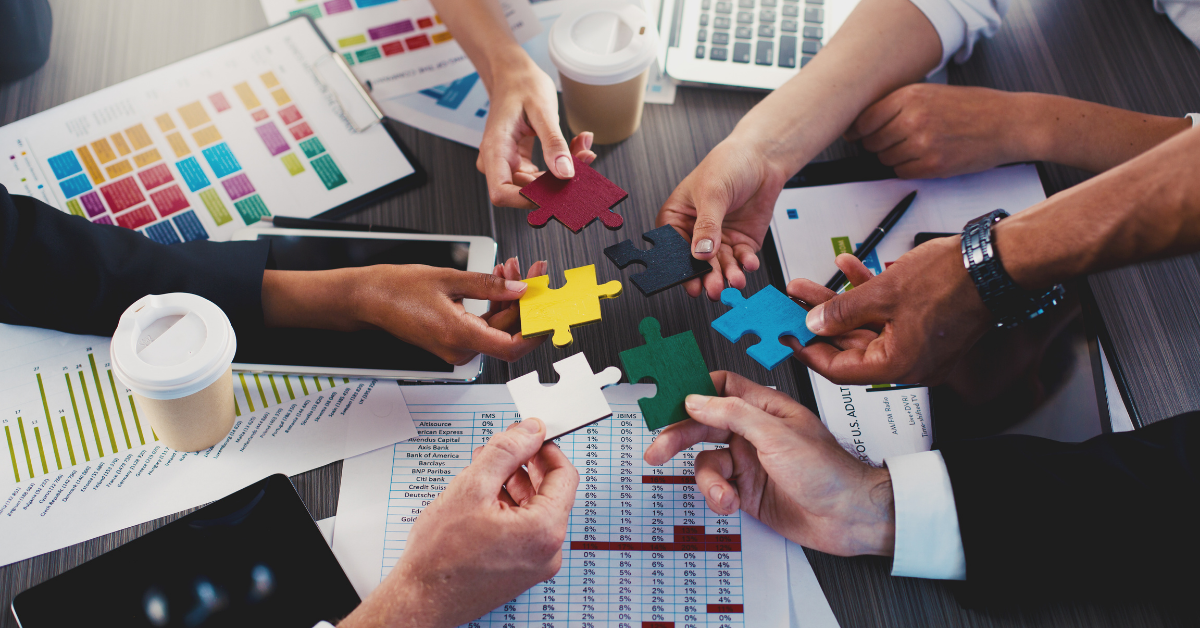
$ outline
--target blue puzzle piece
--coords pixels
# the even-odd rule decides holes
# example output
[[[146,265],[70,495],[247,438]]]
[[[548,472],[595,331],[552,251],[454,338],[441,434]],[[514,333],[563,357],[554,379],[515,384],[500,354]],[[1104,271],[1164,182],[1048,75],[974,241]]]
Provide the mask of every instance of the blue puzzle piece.
[[[721,292],[721,303],[734,308],[712,322],[712,327],[732,342],[737,342],[744,334],[751,333],[760,338],[760,342],[748,348],[747,354],[768,369],[773,369],[792,355],[792,349],[780,343],[778,339],[784,335],[794,336],[804,347],[816,337],[806,326],[806,312],[792,300],[772,286],[768,286],[746,300],[736,288],[727,288]]]

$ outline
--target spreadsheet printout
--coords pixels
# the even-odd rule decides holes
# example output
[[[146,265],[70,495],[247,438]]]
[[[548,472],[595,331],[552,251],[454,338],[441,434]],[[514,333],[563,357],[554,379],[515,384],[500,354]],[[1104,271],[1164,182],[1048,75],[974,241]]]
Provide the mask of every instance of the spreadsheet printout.
[[[646,430],[636,400],[655,391],[651,385],[617,385],[604,390],[614,415],[555,440],[579,470],[581,479],[564,546],[561,572],[467,626],[486,627],[628,626],[632,628],[788,626],[788,570],[784,539],[748,515],[720,516],[708,509],[694,482],[694,458],[701,446],[685,451],[663,467],[650,467],[641,457],[655,435]],[[405,396],[419,434],[415,439],[344,461],[334,551],[361,596],[366,596],[388,573],[403,552],[409,530],[419,514],[470,461],[473,450],[520,418],[504,385],[404,387]]]

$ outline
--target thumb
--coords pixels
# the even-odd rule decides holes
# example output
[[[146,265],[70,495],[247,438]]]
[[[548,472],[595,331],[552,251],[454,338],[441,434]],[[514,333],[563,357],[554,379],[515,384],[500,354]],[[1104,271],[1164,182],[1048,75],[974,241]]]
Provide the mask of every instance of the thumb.
[[[541,107],[534,107],[526,112],[528,119],[542,144],[543,156],[548,169],[555,176],[560,179],[569,179],[575,177],[575,167],[569,144],[563,135],[560,129],[557,109],[551,110]]]
[[[696,217],[692,232],[692,247],[693,255],[696,259],[707,260],[714,257],[722,241],[722,231],[723,221],[728,208],[728,201],[719,194],[709,190],[702,189],[699,198],[695,199],[696,205]]]
[[[447,292],[453,297],[458,297],[483,300],[500,301],[511,301],[519,299],[524,293],[528,286],[524,282],[506,279],[495,275],[474,272],[454,271],[447,280]]]
[[[495,496],[506,481],[524,464],[536,455],[541,448],[545,438],[545,426],[540,420],[532,417],[525,419],[506,430],[492,437],[472,461],[463,475],[471,474],[474,486],[486,495]]]
[[[812,308],[807,314],[806,323],[809,330],[820,336],[837,336],[874,323],[883,323],[885,319],[881,311],[886,304],[873,288],[879,283],[869,281],[851,291],[837,295],[827,301]]]

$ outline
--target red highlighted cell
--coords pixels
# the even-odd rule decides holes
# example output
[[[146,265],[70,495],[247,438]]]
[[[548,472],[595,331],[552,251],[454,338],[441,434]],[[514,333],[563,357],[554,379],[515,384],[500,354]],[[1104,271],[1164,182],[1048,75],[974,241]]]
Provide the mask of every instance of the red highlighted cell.
[[[117,213],[143,202],[145,199],[133,176],[131,175],[100,187],[100,190],[112,212]]]
[[[151,190],[172,181],[173,177],[169,169],[165,164],[160,163],[152,167],[139,171],[138,176],[146,190]]]
[[[209,96],[210,101],[218,113],[223,112],[231,108],[226,98],[222,92],[218,92]]]
[[[423,34],[418,36],[407,38],[404,42],[408,50],[410,51],[430,46],[431,44],[430,39],[425,35]]]
[[[720,613],[736,613],[740,614],[744,612],[744,605],[740,604],[707,604],[707,613],[713,614]]]
[[[289,128],[289,130],[295,139],[298,141],[307,137],[314,133],[306,122],[302,122]]]
[[[417,19],[417,24],[419,28],[423,29],[427,28],[431,28],[434,24],[433,18],[428,17]]]
[[[178,185],[172,185],[172,186],[150,194],[151,200],[161,216],[166,217],[176,212],[189,207],[188,201],[181,191]]]
[[[264,109],[254,110],[251,114],[254,122],[259,122],[269,117],[269,115]]]
[[[675,628],[675,622],[660,621],[643,621],[641,624],[641,628]]]
[[[117,217],[116,220],[118,225],[129,229],[136,229],[156,220],[157,219],[148,205],[144,205],[133,210],[127,212]]]
[[[696,484],[695,476],[642,476],[642,484]]]
[[[284,122],[288,125],[292,124],[302,119],[303,117],[299,112],[295,105],[290,105],[278,111],[278,114]]]
[[[385,56],[390,56],[395,54],[404,53],[404,48],[401,41],[395,41],[380,46]]]

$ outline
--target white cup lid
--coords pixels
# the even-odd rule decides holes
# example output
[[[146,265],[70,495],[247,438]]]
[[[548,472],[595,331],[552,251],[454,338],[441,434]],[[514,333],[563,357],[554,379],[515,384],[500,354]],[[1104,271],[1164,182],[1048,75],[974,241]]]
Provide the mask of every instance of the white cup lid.
[[[216,305],[200,296],[184,293],[173,293],[162,295],[148,295],[135,302],[123,313],[111,343],[111,354],[114,373],[125,385],[142,396],[153,399],[177,399],[203,390],[224,374],[232,362],[236,349],[235,333],[225,313]]]
[[[632,79],[647,69],[657,56],[658,36],[654,24],[639,6],[618,2],[578,4],[566,11],[556,20],[549,33],[549,54],[559,73],[576,82],[593,85],[612,85]]]

